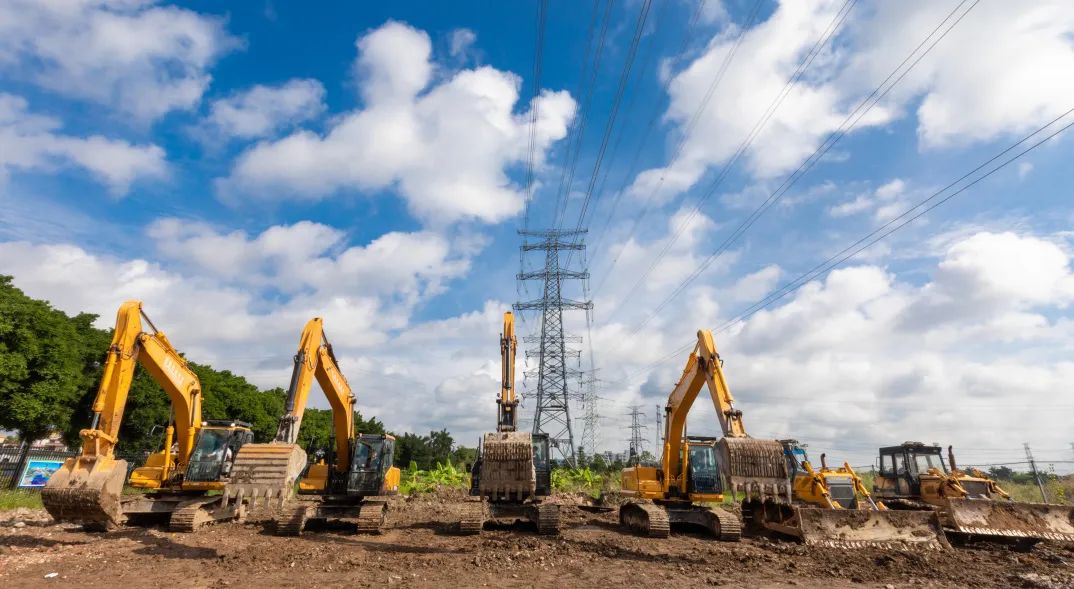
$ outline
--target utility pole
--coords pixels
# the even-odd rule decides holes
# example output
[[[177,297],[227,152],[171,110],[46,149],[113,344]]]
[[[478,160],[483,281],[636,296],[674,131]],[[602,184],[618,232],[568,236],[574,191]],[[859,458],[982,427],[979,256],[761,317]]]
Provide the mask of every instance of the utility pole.
[[[641,420],[646,416],[640,411],[641,407],[638,405],[633,405],[630,412],[631,422],[630,430],[631,430],[629,454],[631,464],[638,464],[640,461],[640,457],[644,450],[645,439],[642,430],[647,428]]]
[[[565,336],[563,325],[563,309],[592,310],[592,301],[574,301],[563,297],[562,288],[564,280],[586,280],[589,272],[569,270],[560,266],[560,251],[585,251],[582,237],[587,230],[560,231],[549,230],[545,231],[518,231],[523,238],[521,252],[544,251],[544,269],[527,273],[524,268],[517,275],[518,281],[539,280],[543,281],[542,298],[513,304],[514,311],[541,311],[540,335],[522,338],[524,342],[537,344],[537,350],[527,350],[527,357],[537,357],[537,405],[533,425],[533,433],[548,433],[550,442],[564,460],[573,467],[576,462],[576,448],[570,416],[569,401],[572,396],[568,383],[575,382],[581,370],[568,368],[567,359],[580,357],[580,351],[566,346],[568,342],[580,342],[582,338]]]
[[[1027,459],[1041,494],[1043,502],[1047,503],[1048,499],[1041,479],[1032,453],[1028,442],[1024,442],[1024,447]]]
[[[657,405],[655,415],[655,426],[656,434],[655,432],[656,448],[653,454],[662,453],[663,449],[663,436],[661,418],[661,409],[660,405]]]

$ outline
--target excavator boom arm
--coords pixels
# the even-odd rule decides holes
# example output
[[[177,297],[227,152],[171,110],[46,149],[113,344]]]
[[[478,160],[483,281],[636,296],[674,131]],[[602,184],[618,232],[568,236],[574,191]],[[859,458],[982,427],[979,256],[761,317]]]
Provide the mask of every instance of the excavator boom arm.
[[[498,400],[498,418],[497,431],[504,432],[517,431],[517,408],[518,402],[515,389],[515,360],[517,348],[517,341],[514,331],[514,323],[513,314],[509,311],[504,313],[503,330],[501,336],[501,357],[502,377],[501,390]]]
[[[348,382],[339,369],[330,344],[324,334],[322,318],[315,318],[307,322],[300,338],[298,351],[294,358],[294,366],[284,414],[280,421],[275,442],[290,444],[296,443],[313,379],[317,380],[325,394],[332,410],[336,449],[336,467],[338,471],[346,471],[349,465],[350,442],[354,435],[354,412],[355,398]]]

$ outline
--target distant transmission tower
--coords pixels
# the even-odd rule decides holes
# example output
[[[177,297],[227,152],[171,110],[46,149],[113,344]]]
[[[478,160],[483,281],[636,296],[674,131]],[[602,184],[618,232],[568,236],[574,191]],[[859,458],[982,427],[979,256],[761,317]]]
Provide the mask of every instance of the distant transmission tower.
[[[527,350],[527,357],[537,357],[537,405],[532,432],[548,434],[552,445],[559,451],[560,456],[572,466],[576,463],[576,451],[568,403],[572,395],[567,384],[577,381],[581,371],[567,367],[568,358],[579,358],[580,350],[568,349],[567,343],[581,342],[581,337],[565,336],[563,326],[563,309],[589,310],[593,307],[591,301],[578,301],[562,298],[563,280],[585,280],[589,272],[565,269],[560,266],[560,251],[583,251],[585,247],[581,237],[586,230],[518,231],[523,238],[522,252],[545,251],[544,267],[541,271],[528,272],[523,269],[517,276],[518,280],[543,280],[542,298],[531,301],[515,303],[515,311],[541,311],[540,336],[523,338],[524,343],[537,343],[537,351]]]
[[[633,405],[630,412],[631,422],[630,430],[631,430],[629,453],[629,463],[636,464],[640,461],[640,457],[644,450],[645,439],[642,430],[647,429],[642,420],[646,415],[640,411],[641,407],[638,405]]]
[[[581,444],[587,455],[591,457],[595,454],[597,445],[597,432],[599,416],[597,410],[597,404],[598,398],[596,392],[599,380],[593,372],[581,381],[583,391],[581,396],[584,417]]]

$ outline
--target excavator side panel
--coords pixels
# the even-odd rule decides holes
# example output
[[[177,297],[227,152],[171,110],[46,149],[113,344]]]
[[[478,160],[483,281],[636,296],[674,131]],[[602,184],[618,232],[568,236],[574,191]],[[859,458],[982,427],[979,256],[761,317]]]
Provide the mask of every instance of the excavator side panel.
[[[960,498],[962,499],[948,499],[944,509],[945,525],[955,532],[976,536],[1022,539],[1043,539],[1074,542],[1074,507],[1057,505],[1013,502],[1000,500]]]
[[[123,520],[120,499],[127,472],[127,462],[103,455],[94,457],[80,456],[67,459],[62,467],[53,473],[42,492],[42,501],[49,514],[57,521],[108,526],[121,524]]]
[[[724,437],[718,443],[721,459],[721,466],[724,472],[726,481],[734,497],[741,500],[752,500],[773,501],[779,503],[790,503],[791,488],[783,446],[779,441],[748,438],[738,438]]]
[[[495,432],[485,434],[482,447],[479,492],[484,497],[522,500],[532,497],[536,491],[536,473],[534,463],[532,434],[528,432]]]

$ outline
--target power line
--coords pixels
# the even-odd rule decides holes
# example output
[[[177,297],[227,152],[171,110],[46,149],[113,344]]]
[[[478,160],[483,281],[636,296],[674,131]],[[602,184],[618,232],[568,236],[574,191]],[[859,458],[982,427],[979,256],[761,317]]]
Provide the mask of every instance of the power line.
[[[584,226],[586,215],[600,171],[624,93],[631,74],[632,68],[652,3],[652,0],[644,0],[636,22],[634,34],[626,57],[610,112],[589,180],[584,199],[579,212],[578,221],[575,229],[580,229]],[[568,263],[571,257],[568,253]]]
[[[755,224],[758,219],[787,193],[833,147],[877,104],[944,38],[978,4],[976,0],[956,18],[937,36],[938,32],[953,18],[968,0],[963,0],[914,49],[877,87],[850,112],[835,132],[827,137],[797,169],[793,172],[721,243],[719,247],[686,278],[633,329],[631,333],[636,333],[669,304],[685,291],[686,287],[702,274],[717,260],[747,231]],[[640,280],[622,301],[619,308],[640,285]],[[710,194],[716,190],[714,185]],[[927,43],[928,47],[920,51]]]
[[[547,14],[547,0],[540,0],[537,13],[537,32],[535,44],[533,80],[533,90],[531,102],[531,111],[528,148],[527,168],[524,197],[525,201],[523,224],[523,230],[528,230],[529,217],[535,177],[534,170],[535,166],[537,142],[537,123],[539,119],[540,95],[542,85],[543,53]]]
[[[883,239],[990,176],[1064,131],[1072,126],[1074,122],[1068,123],[974,179],[954,192],[936,201],[942,194],[1042,132],[1074,112],[1072,108],[1018,141],[956,180],[904,212],[802,275],[752,305],[744,312],[717,328],[715,332],[724,332],[736,323],[748,318],[765,307],[791,293],[796,291],[810,281],[830,271],[872,245]]]
[[[566,155],[569,161],[569,165],[565,166],[561,175],[555,206],[552,227],[557,229],[560,225],[561,210],[565,210],[577,165],[587,122],[590,105],[603,53],[612,4],[612,0],[606,0],[599,38],[591,68],[584,62],[580,84],[580,90],[583,83],[585,90],[581,109],[568,142]],[[599,2],[595,0],[594,5],[594,11],[598,7]],[[586,69],[590,70],[587,80]],[[595,23],[591,20],[591,29]],[[593,19],[598,15],[595,11]],[[593,44],[590,38],[589,45]]]
[[[990,165],[1060,122],[1074,112],[1072,108],[1038,128],[960,177],[881,226],[778,289],[749,306],[746,310],[725,322],[715,329],[715,333],[725,332],[737,323],[742,322],[766,307],[799,289],[810,281],[823,275],[855,256],[862,251],[962,193],[1073,126],[1074,120],[1047,134],[1032,144],[1001,162],[949,194],[940,198],[945,193]],[[691,343],[616,382],[627,382],[635,376],[678,356],[695,345]]]
[[[692,115],[674,150],[669,168],[678,160],[702,115],[708,108],[710,102],[746,35],[754,23],[759,12],[762,1],[758,0],[749,14],[746,24],[740,29],[739,33],[717,71],[698,106]],[[657,193],[663,185],[666,176],[662,176],[644,201],[643,209],[640,214],[636,216],[630,231],[624,243],[631,239],[640,225],[642,219],[646,216]],[[616,255],[597,289],[601,288],[620,258],[622,249]],[[624,184],[620,189],[620,195],[626,188],[626,179],[631,176],[628,170],[628,175],[624,177]],[[664,89],[668,88],[672,79],[670,75]],[[847,0],[848,3],[856,0]]]

